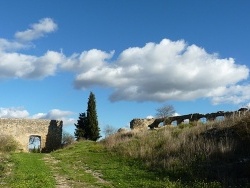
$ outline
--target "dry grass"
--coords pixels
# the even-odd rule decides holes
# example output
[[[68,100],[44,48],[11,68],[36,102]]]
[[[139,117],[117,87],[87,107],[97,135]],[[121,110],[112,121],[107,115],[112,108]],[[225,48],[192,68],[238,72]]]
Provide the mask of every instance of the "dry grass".
[[[180,178],[195,179],[198,177],[222,182],[225,186],[239,184],[244,184],[249,183],[250,180],[248,175],[250,172],[250,151],[249,147],[250,141],[250,114],[239,117],[229,117],[222,121],[208,122],[204,124],[198,122],[192,125],[183,125],[179,127],[167,127],[167,126],[157,130],[147,131],[132,131],[124,133],[117,133],[110,136],[103,141],[103,142],[108,149],[118,152],[119,154],[144,161],[147,166],[152,169],[160,169]],[[235,172],[229,172],[233,170]],[[237,167],[235,171],[235,166]]]
[[[5,184],[4,179],[5,181],[6,176],[8,176],[9,172],[9,166],[12,164],[8,162],[10,157],[9,153],[16,150],[18,146],[17,142],[16,142],[12,136],[2,135],[0,135],[0,181],[0,187]]]
[[[14,138],[12,136],[6,135],[0,135],[0,152],[8,152],[15,151],[17,149],[18,145]]]

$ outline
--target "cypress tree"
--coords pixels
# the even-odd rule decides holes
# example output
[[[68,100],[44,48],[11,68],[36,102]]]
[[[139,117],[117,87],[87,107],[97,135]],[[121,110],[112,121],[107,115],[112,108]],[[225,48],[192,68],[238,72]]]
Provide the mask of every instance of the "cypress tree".
[[[87,139],[86,136],[87,120],[86,114],[84,113],[80,113],[79,115],[79,119],[77,120],[77,124],[75,124],[76,129],[75,130],[74,135],[75,133],[75,138],[78,140],[83,139]]]
[[[87,121],[86,134],[86,138],[90,140],[96,141],[97,139],[101,137],[100,134],[100,129],[98,125],[98,122],[96,108],[96,103],[95,96],[91,91],[88,99],[87,116]]]

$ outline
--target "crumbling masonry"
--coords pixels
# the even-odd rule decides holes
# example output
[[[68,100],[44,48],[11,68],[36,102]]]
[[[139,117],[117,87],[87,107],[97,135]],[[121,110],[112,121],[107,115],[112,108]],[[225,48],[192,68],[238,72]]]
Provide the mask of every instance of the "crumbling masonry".
[[[130,128],[133,129],[149,129],[147,128],[153,129],[159,127],[159,124],[162,123],[165,125],[170,125],[173,123],[172,122],[176,121],[177,126],[178,125],[184,122],[184,120],[189,120],[190,123],[193,122],[199,121],[201,118],[205,118],[207,122],[208,121],[212,121],[216,119],[218,117],[223,117],[236,116],[245,115],[246,113],[250,113],[249,109],[245,108],[242,108],[237,111],[229,112],[220,111],[213,113],[202,114],[198,113],[190,114],[179,116],[175,116],[164,118],[156,118],[146,119],[148,118],[142,119],[137,119],[139,118],[133,119],[130,123]]]
[[[29,142],[30,136],[36,136],[40,138],[40,147],[42,152],[49,152],[57,149],[61,147],[62,133],[63,122],[58,120],[33,119],[0,119],[0,136],[3,135],[9,135],[13,136],[15,140],[19,143],[19,150],[22,151],[27,152],[29,148]]]

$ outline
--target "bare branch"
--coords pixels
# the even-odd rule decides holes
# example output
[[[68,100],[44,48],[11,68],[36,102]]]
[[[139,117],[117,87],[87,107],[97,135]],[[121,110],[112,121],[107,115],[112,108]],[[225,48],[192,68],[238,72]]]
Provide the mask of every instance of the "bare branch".
[[[175,111],[174,107],[171,105],[165,104],[161,107],[156,109],[157,113],[156,112],[156,117],[160,118],[164,118],[169,117],[174,115]]]

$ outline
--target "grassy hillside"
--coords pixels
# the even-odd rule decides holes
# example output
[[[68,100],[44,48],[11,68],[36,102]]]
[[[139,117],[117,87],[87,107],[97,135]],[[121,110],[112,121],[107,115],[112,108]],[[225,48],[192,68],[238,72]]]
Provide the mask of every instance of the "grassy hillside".
[[[10,174],[5,178],[4,183],[5,184],[0,185],[0,187],[11,187],[15,188],[16,187],[20,188],[37,187],[42,187],[51,188],[55,187],[55,181],[49,167],[45,165],[43,159],[42,161],[43,155],[39,154],[29,153],[15,153],[17,154],[12,154],[10,158],[9,165],[11,164],[11,169],[9,172]]]
[[[188,185],[192,187],[194,182],[208,182],[206,183],[216,182],[226,187],[231,186],[250,186],[250,125],[250,114],[240,117],[234,117],[228,118],[223,121],[208,122],[204,124],[198,122],[191,124],[183,124],[177,127],[171,127],[167,126],[157,130],[147,131],[131,131],[112,135],[103,141],[106,147],[122,156],[141,161],[146,165],[149,170],[159,171],[167,177],[174,181],[179,181],[183,185]]]
[[[180,184],[177,182],[170,182],[168,178],[164,178],[152,171],[149,171],[145,168],[143,166],[141,162],[121,157],[113,153],[107,151],[102,144],[88,141],[83,141],[72,145],[64,149],[57,151],[51,154],[57,160],[61,170],[60,173],[68,176],[68,178],[73,180],[76,182],[82,182],[87,187],[91,185],[97,187],[120,187],[124,188],[133,187],[147,187],[151,188],[156,187],[180,187]],[[78,187],[75,184],[74,187]]]
[[[196,187],[221,187],[216,183],[207,183],[203,181],[196,181],[188,185],[183,183],[179,180],[170,179],[167,175],[161,172],[149,169],[140,161],[121,156],[116,153],[108,151],[101,143],[86,141],[81,141],[70,146],[64,149],[59,150],[49,154],[20,153],[12,154],[9,161],[10,166],[9,173],[0,178],[1,182],[0,187],[11,187],[15,188],[28,187],[35,187],[39,188],[46,187],[55,187],[94,188],[121,188],[140,187],[147,188]]]
[[[0,146],[0,187],[86,187],[100,187],[104,188],[115,187],[119,188],[140,187],[146,188],[177,187],[200,187],[204,188],[217,187],[250,187],[250,115],[238,118],[229,118],[223,121],[211,122],[204,124],[197,122],[193,124],[184,124],[177,127],[164,127],[156,130],[142,131],[131,131],[114,134],[99,142],[83,141],[72,144],[67,147],[48,154],[20,153],[6,153],[14,148],[15,144],[8,148],[8,143]]]

